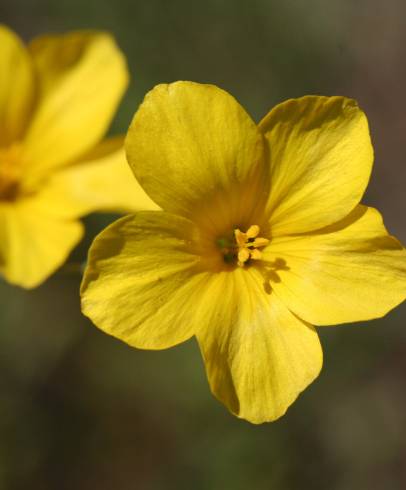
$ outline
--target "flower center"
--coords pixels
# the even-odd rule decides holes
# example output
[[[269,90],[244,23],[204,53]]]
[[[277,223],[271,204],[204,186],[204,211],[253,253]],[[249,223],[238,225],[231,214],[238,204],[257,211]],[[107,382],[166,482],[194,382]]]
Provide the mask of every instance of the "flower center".
[[[11,201],[15,200],[18,194],[21,175],[21,168],[19,160],[19,148],[16,144],[6,148],[0,148],[0,201]]]
[[[251,260],[260,260],[262,257],[261,249],[269,244],[269,240],[265,238],[259,237],[260,227],[257,225],[251,225],[245,233],[238,229],[234,229],[232,238],[221,238],[217,240],[217,244],[220,248],[225,262],[231,264],[236,262],[238,266],[243,267]]]

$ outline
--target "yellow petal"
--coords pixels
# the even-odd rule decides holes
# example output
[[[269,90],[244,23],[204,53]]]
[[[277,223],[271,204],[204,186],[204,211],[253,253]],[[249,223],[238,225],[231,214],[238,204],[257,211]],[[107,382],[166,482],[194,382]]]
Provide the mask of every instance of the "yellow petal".
[[[293,237],[275,238],[264,252],[262,257],[270,264],[280,263],[269,277],[270,285],[292,311],[302,318],[316,325],[326,325],[367,320],[383,316],[406,298],[406,251],[396,239],[388,235],[380,215],[375,209],[359,206],[346,219],[318,233]]]
[[[105,229],[95,240],[90,248],[88,263],[81,288],[82,310],[99,328],[135,347],[153,349],[167,348],[190,338],[194,332],[193,309],[189,308],[205,283],[207,274],[198,270],[200,259],[193,251],[195,229],[191,222],[185,219],[159,211],[145,211],[122,218]]]
[[[298,99],[289,100],[277,106],[264,118],[259,127],[265,135],[269,146],[271,181],[271,191],[268,206],[272,212],[271,227],[273,235],[291,234],[312,231],[336,222],[346,216],[359,202],[364,192],[370,175],[373,159],[373,154],[366,117],[353,100],[340,97],[328,97],[309,96]]]
[[[255,269],[213,272],[199,255],[199,234],[190,221],[165,212],[146,211],[122,218],[104,230],[95,240],[90,250],[88,264],[81,288],[82,310],[101,329],[138,348],[158,349],[172,346],[197,334],[202,349],[211,386],[214,394],[238,416],[257,423],[275,419],[281,416],[298,395],[319,373],[322,362],[322,352],[315,330],[291,314],[275,296],[264,291],[262,275]]]
[[[254,423],[260,423],[274,420],[282,416],[297,397],[318,375],[322,365],[322,352],[318,337],[313,327],[301,321],[286,308],[276,295],[264,293],[262,277],[252,268],[218,275],[202,293],[202,301],[209,303],[210,307],[201,318],[201,328],[197,335],[205,363],[210,386],[214,395],[236,415]]]
[[[148,196],[137,182],[126,160],[123,147],[123,137],[116,137],[104,141],[84,157],[83,161],[58,171],[53,175],[41,193],[41,198],[53,203],[53,210],[63,217],[78,217],[96,211],[129,212],[137,210],[158,210],[159,208]]]
[[[10,30],[5,26],[0,24],[0,140],[0,146],[6,146],[10,144],[21,137],[27,124],[33,100],[33,96],[35,89],[33,72],[30,58],[25,47],[19,38]]]
[[[248,214],[265,199],[268,180],[263,176],[266,170],[263,160],[263,139],[252,120],[234,98],[217,87],[189,82],[177,82],[169,85],[159,85],[149,92],[133,119],[125,143],[128,160],[137,178],[150,197],[165,210],[189,217],[196,217],[199,213],[211,216],[214,221],[218,216],[228,215],[222,221],[228,220],[227,226],[240,225],[238,221],[233,223],[231,219],[236,219]],[[227,196],[222,201],[218,196]]]
[[[24,158],[31,173],[30,179],[36,179],[47,173],[49,169],[59,166],[78,158],[100,141],[110,124],[128,82],[128,75],[124,57],[110,35],[98,32],[85,31],[59,35],[51,35],[38,38],[31,43],[30,48],[39,81],[39,105],[29,128],[24,145]]]
[[[68,255],[80,239],[83,232],[82,225],[78,222],[64,220],[53,215],[49,211],[39,200],[32,198],[19,201],[14,204],[0,204],[0,273],[8,282],[27,288],[34,288],[44,281],[65,261]]]

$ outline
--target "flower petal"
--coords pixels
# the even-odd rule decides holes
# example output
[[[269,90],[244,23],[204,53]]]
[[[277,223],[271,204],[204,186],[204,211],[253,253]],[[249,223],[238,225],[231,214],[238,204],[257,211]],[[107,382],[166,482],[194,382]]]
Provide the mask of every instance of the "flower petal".
[[[19,38],[10,30],[5,26],[0,24],[0,44],[1,48],[0,59],[0,146],[6,146],[10,144],[21,137],[27,124],[33,100],[35,85],[33,71],[30,58],[25,47]]]
[[[207,374],[213,394],[236,415],[254,423],[260,423],[274,420],[282,416],[297,397],[319,374],[322,364],[322,351],[317,334],[313,327],[300,320],[287,309],[275,294],[267,294],[262,287],[262,277],[253,268],[245,270],[238,269],[231,274],[222,273],[211,284],[210,290],[206,289],[206,301],[210,301],[211,311],[202,320],[202,327],[197,335],[206,367]]]
[[[195,217],[201,208],[215,201],[212,214],[217,215],[222,213],[221,203],[216,200],[217,195],[233,195],[223,200],[224,207],[237,206],[242,209],[255,207],[266,197],[268,180],[264,176],[266,170],[263,159],[263,139],[252,120],[234,98],[217,87],[189,82],[177,82],[169,85],[159,85],[149,92],[133,119],[125,143],[128,160],[137,179],[151,198],[165,210],[188,217]]]
[[[336,222],[344,217],[359,203],[368,182],[373,162],[373,151],[370,140],[367,120],[364,114],[358,107],[355,101],[341,97],[306,96],[302,98],[289,100],[275,107],[260,123],[259,128],[265,135],[269,145],[271,182],[271,192],[268,206],[272,213],[271,226],[274,236],[312,231]]]
[[[122,218],[105,229],[95,240],[90,248],[88,263],[81,288],[82,310],[100,329],[136,347],[151,349],[163,349],[187,340],[194,332],[193,310],[189,307],[193,302],[206,279],[207,273],[198,271],[200,259],[194,251],[195,233],[194,225],[188,220],[160,211],[144,211]]]
[[[265,251],[263,257],[269,265],[278,263],[284,266],[274,267],[273,273],[269,277],[271,286],[293,312],[305,320],[317,325],[325,325],[374,319],[384,315],[406,298],[406,251],[396,239],[388,235],[380,215],[375,209],[359,206],[346,219],[318,233],[299,236],[275,238]]]
[[[84,31],[62,35],[46,36],[35,39],[30,46],[39,81],[39,104],[27,134],[23,149],[27,166],[33,174],[32,178],[41,176],[51,168],[65,164],[79,157],[99,142],[110,124],[128,82],[128,75],[124,57],[110,35],[98,32]]]
[[[196,334],[202,349],[213,393],[239,416],[256,423],[275,419],[282,415],[298,395],[319,373],[322,362],[322,352],[315,330],[291,314],[275,295],[271,296],[263,289],[263,278],[256,269],[225,271],[211,271],[207,264],[199,255],[199,233],[189,220],[164,212],[146,211],[122,218],[104,230],[95,240],[90,250],[88,264],[81,288],[82,310],[99,328],[138,348],[159,349],[169,347],[181,342]]]
[[[50,276],[66,259],[70,252],[79,241],[83,233],[82,225],[75,221],[66,221],[52,215],[42,202],[34,198],[20,200],[14,204],[0,204],[0,273],[11,283],[27,288],[32,288],[37,286]]]
[[[158,210],[159,208],[147,195],[136,180],[126,160],[123,147],[123,137],[116,137],[104,141],[84,157],[83,161],[55,172],[41,194],[42,199],[46,199],[53,202],[53,210],[58,212],[59,216],[72,217],[79,217],[95,211],[129,212],[139,210]]]

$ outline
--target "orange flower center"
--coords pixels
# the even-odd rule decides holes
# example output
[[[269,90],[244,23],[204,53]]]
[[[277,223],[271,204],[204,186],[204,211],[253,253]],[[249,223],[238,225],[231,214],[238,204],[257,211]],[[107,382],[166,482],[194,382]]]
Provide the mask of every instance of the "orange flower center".
[[[16,145],[11,145],[10,147],[4,148],[0,148],[0,201],[14,201],[17,197],[19,191],[19,187],[21,175],[21,169],[19,155],[20,157],[20,148]]]

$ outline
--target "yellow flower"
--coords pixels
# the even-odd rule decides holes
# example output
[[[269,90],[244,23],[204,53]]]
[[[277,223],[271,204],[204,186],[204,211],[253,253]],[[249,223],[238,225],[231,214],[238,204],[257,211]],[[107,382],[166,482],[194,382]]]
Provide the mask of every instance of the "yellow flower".
[[[322,365],[322,351],[314,325],[326,325],[370,319],[382,316],[406,297],[406,254],[399,242],[388,234],[377,211],[359,204],[370,176],[373,154],[366,117],[354,101],[341,97],[310,96],[284,102],[273,109],[257,126],[232,97],[214,86],[179,82],[168,85],[159,85],[148,94],[135,116],[126,139],[127,156],[132,170],[147,193],[164,210],[141,212],[122,218],[104,230],[93,242],[82,287],[82,309],[98,327],[133,346],[148,349],[167,348],[196,336],[202,352],[212,393],[236,415],[255,423],[274,420],[284,414],[290,404],[318,375]]]
[[[155,206],[140,188],[135,186],[124,155],[122,138],[115,138],[99,143],[107,129],[128,83],[128,77],[125,59],[113,40],[108,34],[90,31],[38,37],[25,47],[16,35],[4,26],[0,26],[0,274],[10,282],[27,288],[36,286],[44,280],[65,260],[69,252],[81,238],[83,228],[77,218],[92,211],[104,209],[129,210]]]

